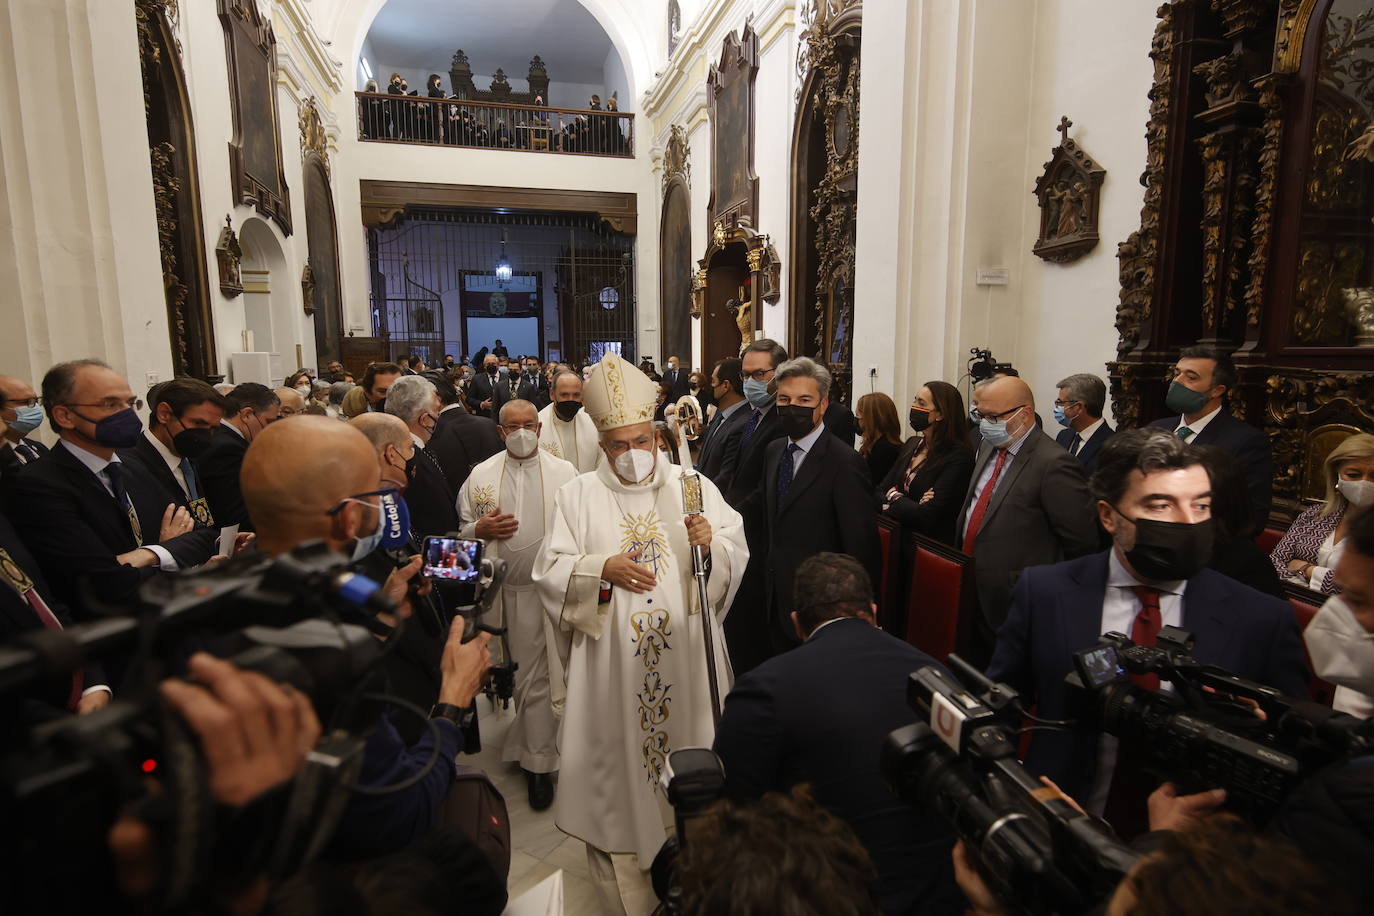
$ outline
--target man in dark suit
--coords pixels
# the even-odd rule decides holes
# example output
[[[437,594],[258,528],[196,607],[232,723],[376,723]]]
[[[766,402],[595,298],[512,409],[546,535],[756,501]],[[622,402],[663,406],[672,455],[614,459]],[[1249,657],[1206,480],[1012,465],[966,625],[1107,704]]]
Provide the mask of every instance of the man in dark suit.
[[[663,375],[663,379],[670,387],[670,400],[674,402],[690,393],[690,370],[681,367],[679,357],[675,356],[669,356],[666,361],[667,367]]]
[[[854,413],[847,405],[839,401],[831,401],[823,419],[824,424],[830,433],[850,448],[854,448],[857,432],[857,425]]]
[[[537,410],[547,406],[551,401],[548,380],[541,368],[539,360],[536,356],[525,356],[522,361],[525,376],[534,386],[534,394],[529,400],[535,404]]]
[[[1064,678],[1074,667],[1072,653],[1095,645],[1100,633],[1123,632],[1139,644],[1152,645],[1161,626],[1179,626],[1195,635],[1197,659],[1296,696],[1307,696],[1309,680],[1297,623],[1289,605],[1205,568],[1212,544],[1211,481],[1199,455],[1170,432],[1147,428],[1120,433],[1102,450],[1093,483],[1098,519],[1113,538],[1110,551],[1024,571],[1018,582],[1009,615],[1001,629],[988,675],[1020,690],[1027,705],[1035,702],[1040,718],[1071,718]],[[1091,730],[1036,733],[1026,763],[1034,773],[1049,776],[1093,813],[1102,814],[1111,795],[1118,818],[1144,812],[1144,797],[1154,785],[1112,786],[1114,773],[1098,764],[1115,761],[1115,745]]]
[[[1058,423],[1065,428],[1056,435],[1056,441],[1081,463],[1086,476],[1090,477],[1096,468],[1099,449],[1116,432],[1103,418],[1106,396],[1106,384],[1096,375],[1080,373],[1068,377],[1057,383],[1058,393],[1054,406],[1054,414]]]
[[[729,481],[729,489],[722,491],[731,505],[737,508],[762,484],[764,473],[764,451],[769,443],[782,435],[774,408],[773,380],[776,369],[788,359],[786,350],[771,339],[761,339],[749,344],[742,356],[743,392],[750,405],[749,415],[742,426],[727,441],[721,469],[722,476]]]
[[[5,642],[29,632],[45,629],[60,629],[73,623],[67,609],[52,595],[37,564],[6,517],[0,513],[0,642]],[[16,697],[27,706],[21,713],[22,718],[42,720],[66,710],[84,714],[106,706],[113,693],[106,683],[102,666],[94,662],[71,676],[58,677],[25,690]]]
[[[213,553],[215,532],[198,526],[139,462],[121,462],[115,449],[132,447],[141,436],[142,424],[134,408],[139,404],[125,379],[99,360],[81,360],[56,365],[43,377],[43,399],[48,421],[62,442],[47,455],[27,465],[7,494],[6,514],[17,526],[59,601],[70,607],[79,619],[87,619],[97,612],[86,603],[87,593],[106,605],[131,605],[141,584],[156,575],[205,563]]]
[[[25,465],[48,453],[48,448],[36,439],[27,438],[28,434],[40,426],[43,418],[43,411],[36,393],[26,381],[10,376],[0,376],[0,422],[4,427],[0,435],[0,490],[7,486]]]
[[[974,629],[974,657],[985,662],[998,628],[1004,620],[1016,580],[1023,568],[1087,554],[1097,549],[1098,539],[1086,480],[1079,463],[1051,440],[1034,422],[1034,397],[1028,385],[1017,376],[989,379],[975,388],[972,397],[983,435],[973,475],[956,524],[956,543],[975,558],[975,575],[981,613]]]
[[[405,375],[400,364],[392,362],[375,362],[368,365],[360,384],[366,396],[369,411],[383,411],[389,387],[398,379]]]
[[[224,417],[208,448],[194,463],[210,513],[218,526],[237,526],[245,532],[254,530],[241,493],[240,471],[248,446],[268,425],[280,417],[280,401],[272,390],[261,384],[248,382],[237,386],[224,397]]]
[[[139,461],[173,498],[178,506],[185,506],[201,526],[214,527],[216,523],[192,461],[208,450],[224,416],[225,398],[202,380],[191,378],[176,378],[153,386],[148,393],[149,425],[133,448],[119,451],[121,461]]]
[[[474,414],[494,421],[502,403],[510,399],[509,386],[500,376],[500,368],[497,356],[489,353],[484,358],[481,371],[474,375],[467,389],[467,401],[470,411]]]
[[[508,349],[505,347],[501,339],[496,339],[493,347],[491,351],[491,354],[497,357],[509,357]]]
[[[443,374],[431,370],[423,375],[433,384],[440,399],[441,407],[434,434],[426,446],[438,462],[451,487],[457,492],[477,464],[502,450],[503,446],[495,423],[489,419],[467,413],[460,401],[461,396],[453,382]]]
[[[1273,472],[1271,443],[1266,434],[1231,415],[1224,405],[1225,396],[1235,384],[1236,368],[1229,354],[1214,347],[1196,346],[1183,349],[1173,371],[1173,378],[1166,397],[1166,406],[1176,414],[1154,421],[1149,426],[1172,430],[1187,443],[1214,445],[1231,452],[1244,471],[1251,499],[1253,533],[1258,534],[1267,524],[1271,507]]]
[[[879,751],[889,732],[914,720],[905,694],[909,674],[935,663],[929,656],[876,628],[873,590],[866,571],[852,557],[820,552],[800,564],[792,591],[799,599],[788,620],[804,643],[739,677],[726,699],[714,746],[724,765],[727,793],[736,800],[751,801],[768,792],[785,792],[798,783],[809,783],[816,801],[852,826],[878,871],[878,892],[884,913],[960,913],[959,897],[953,890],[949,850],[953,839],[951,828],[936,812],[909,807],[892,794],[879,773]]]
[[[459,521],[456,506],[456,496],[436,457],[425,448],[436,430],[440,408],[439,397],[433,385],[428,379],[418,376],[403,378],[392,385],[387,398],[386,413],[399,418],[408,427],[414,450],[405,467],[408,484],[405,488],[406,502],[410,511],[412,528],[423,536],[440,535],[459,529]]]
[[[792,587],[798,566],[807,558],[823,551],[849,554],[863,565],[873,581],[882,570],[872,484],[863,458],[830,436],[823,422],[832,378],[827,369],[805,356],[781,364],[776,374],[776,411],[784,435],[768,444],[765,461],[765,484],[741,509],[746,518],[756,517],[762,505],[762,524],[747,525],[751,556],[757,552],[766,559],[759,573],[764,581],[771,652],[775,654],[796,645],[797,640],[788,615],[795,605]]]
[[[496,389],[501,396],[499,401],[502,405],[510,400],[526,400],[532,402],[538,395],[538,387],[535,379],[526,373],[522,364],[512,360],[508,365],[506,374],[497,378]],[[495,410],[498,417],[500,405],[496,405]]]
[[[704,435],[695,468],[713,482],[722,493],[728,491],[729,481],[721,472],[727,443],[735,430],[742,429],[750,414],[749,405],[742,393],[741,360],[733,357],[720,360],[712,369],[709,380],[710,390],[716,404],[716,412]]]

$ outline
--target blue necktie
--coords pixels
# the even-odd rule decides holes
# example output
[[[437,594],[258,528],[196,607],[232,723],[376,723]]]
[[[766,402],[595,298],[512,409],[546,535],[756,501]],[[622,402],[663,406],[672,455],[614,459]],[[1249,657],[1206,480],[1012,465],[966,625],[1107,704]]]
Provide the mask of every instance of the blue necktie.
[[[115,498],[121,509],[126,512],[129,522],[131,532],[138,546],[142,546],[143,542],[140,525],[135,510],[122,481],[122,468],[118,462],[110,462],[105,469]]]
[[[180,464],[181,469],[190,501],[194,502],[200,496],[194,470],[192,465],[189,459],[183,457]]]
[[[746,425],[743,435],[741,449],[747,448],[761,420],[762,412],[755,408],[752,415]]]
[[[794,480],[794,454],[802,449],[794,442],[789,442],[785,450],[779,466],[776,489],[777,505],[781,506]]]
[[[28,443],[21,440],[15,447],[16,451],[20,453],[24,458],[26,463],[37,460],[39,456],[36,450],[31,447]]]

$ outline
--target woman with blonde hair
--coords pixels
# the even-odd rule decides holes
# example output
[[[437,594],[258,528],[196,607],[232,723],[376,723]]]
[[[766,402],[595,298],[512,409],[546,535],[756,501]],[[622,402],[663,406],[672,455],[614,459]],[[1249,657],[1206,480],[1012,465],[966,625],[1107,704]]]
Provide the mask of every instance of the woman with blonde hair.
[[[884,479],[895,461],[902,447],[901,428],[894,402],[886,393],[876,392],[862,396],[858,401],[854,412],[857,430],[863,441],[859,450],[868,465],[871,480],[876,482]]]
[[[351,419],[367,411],[368,405],[365,388],[358,385],[350,389],[344,397],[340,406],[340,412],[345,419]]]
[[[1334,448],[1325,460],[1326,498],[1322,504],[1310,508],[1299,515],[1270,556],[1280,577],[1299,582],[1325,594],[1337,594],[1333,571],[1344,548],[1349,522],[1374,503],[1374,434],[1358,433],[1350,436]]]

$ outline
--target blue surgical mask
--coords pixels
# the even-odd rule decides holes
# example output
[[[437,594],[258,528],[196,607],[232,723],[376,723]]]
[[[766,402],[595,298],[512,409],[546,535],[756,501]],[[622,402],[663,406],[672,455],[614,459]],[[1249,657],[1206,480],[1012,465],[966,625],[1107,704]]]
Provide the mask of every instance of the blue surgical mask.
[[[979,422],[981,437],[995,447],[999,447],[1011,441],[1012,437],[1007,430],[1008,419],[992,420],[983,417]]]
[[[772,396],[768,393],[768,383],[760,380],[750,378],[743,381],[743,392],[747,400],[754,408],[762,410],[768,407],[772,400]]]
[[[40,426],[44,417],[43,408],[37,405],[26,405],[16,408],[17,418],[8,425],[24,436]]]
[[[360,560],[379,548],[389,549],[407,544],[409,537],[409,518],[408,507],[399,493],[380,494],[378,503],[365,503],[378,511],[377,529],[367,536],[358,538],[352,557],[354,561]]]
[[[1065,414],[1065,408],[1056,404],[1053,408],[1053,414],[1056,421],[1061,425],[1068,428],[1072,422]]]

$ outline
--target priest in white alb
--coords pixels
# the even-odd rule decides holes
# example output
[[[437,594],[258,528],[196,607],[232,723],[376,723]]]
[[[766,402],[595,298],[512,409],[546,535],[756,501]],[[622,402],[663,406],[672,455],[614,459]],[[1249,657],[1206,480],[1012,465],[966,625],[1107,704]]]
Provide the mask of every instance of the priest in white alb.
[[[612,354],[594,367],[585,389],[585,409],[598,431],[605,460],[560,489],[534,578],[553,623],[572,634],[565,712],[560,741],[561,773],[555,812],[558,827],[587,844],[590,871],[606,902],[632,916],[650,913],[655,903],[646,872],[673,825],[672,812],[659,786],[670,752],[685,747],[711,747],[714,736],[703,627],[712,627],[719,694],[723,699],[732,681],[721,625],[749,558],[741,518],[709,480],[701,479],[703,514],[683,515],[682,470],[655,450],[653,421],[657,388],[641,371]],[[693,573],[692,545],[704,546],[708,561],[708,607],[703,614]]]
[[[555,374],[551,387],[551,402],[538,413],[541,426],[539,438],[541,448],[573,464],[580,474],[595,469],[601,455],[597,429],[583,408],[584,381],[576,372],[564,369]]]
[[[505,560],[505,576],[495,609],[507,630],[511,658],[517,663],[514,694],[515,718],[506,735],[502,760],[518,762],[526,777],[528,796],[532,810],[545,810],[554,799],[553,773],[559,771],[557,732],[564,691],[563,665],[568,651],[569,635],[557,633],[545,612],[531,577],[545,537],[557,490],[578,475],[574,466],[538,447],[539,424],[535,404],[519,399],[503,403],[498,416],[498,432],[506,449],[475,466],[461,488],[457,502],[462,537],[482,539],[486,556]]]

